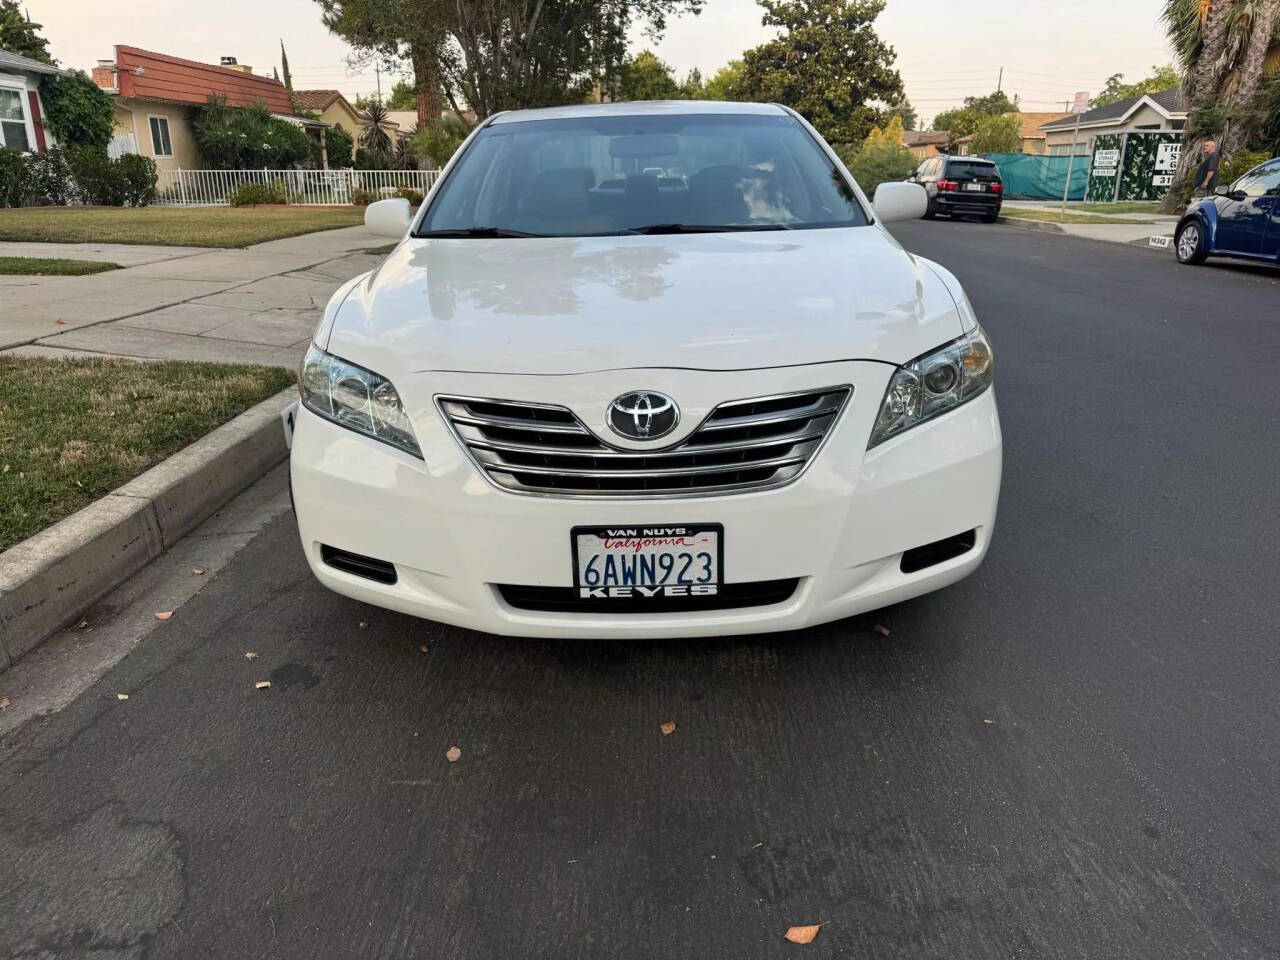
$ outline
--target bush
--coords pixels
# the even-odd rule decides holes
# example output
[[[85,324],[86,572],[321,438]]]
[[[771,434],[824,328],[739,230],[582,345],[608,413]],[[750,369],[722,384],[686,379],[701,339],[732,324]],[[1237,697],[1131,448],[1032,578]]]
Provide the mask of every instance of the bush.
[[[211,96],[204,106],[193,109],[191,126],[192,133],[206,168],[233,170],[270,168],[285,169],[302,166],[311,161],[318,147],[302,128],[273,116],[261,101],[248,108],[230,108],[224,98]]]
[[[59,142],[66,147],[79,146],[92,147],[105,151],[112,138],[114,130],[113,104],[110,96],[94,84],[90,77],[81,70],[64,76],[47,75],[40,81],[40,96],[44,109],[44,120]]]
[[[30,178],[27,155],[21,151],[9,149],[0,149],[0,205],[7,207],[18,207],[26,205],[30,191]]]
[[[356,151],[354,166],[356,170],[386,170],[391,168],[391,158],[385,153],[359,146]]]
[[[1266,152],[1246,150],[1238,150],[1229,160],[1221,164],[1219,175],[1219,183],[1225,185],[1231,184],[1254,167],[1270,159],[1270,154]]]
[[[75,198],[76,190],[71,171],[64,152],[60,147],[53,147],[42,153],[31,154],[27,158],[27,165],[30,188],[26,203],[31,204],[65,205]]]
[[[129,206],[140,207],[149,205],[155,198],[158,174],[155,163],[152,158],[136,154],[126,154],[113,161],[123,179],[125,186],[125,201]]]
[[[377,195],[374,191],[362,188],[356,188],[351,193],[351,203],[356,206],[367,206],[379,199]]]
[[[468,125],[455,115],[449,114],[429,123],[414,134],[411,141],[413,149],[426,160],[428,165],[438,168],[444,166],[456,151],[469,133]]]
[[[878,184],[885,182],[903,181],[915,171],[919,161],[903,144],[901,121],[895,116],[883,132],[878,128],[874,128],[858,150],[852,153],[842,154],[842,158],[864,192],[871,198]]]
[[[281,205],[289,203],[290,199],[288,187],[283,181],[278,179],[270,184],[251,182],[242,184],[233,190],[228,196],[228,203],[232,206]]]
[[[106,155],[105,150],[86,146],[77,146],[66,149],[66,157],[79,199],[86,204],[109,206],[124,206],[128,193],[128,185],[118,164]]]
[[[354,137],[339,124],[335,124],[326,131],[326,148],[329,166],[336,169],[349,168],[353,165],[353,157]]]
[[[414,207],[420,206],[423,201],[424,197],[422,193],[410,187],[404,186],[396,187],[395,196],[404,198],[409,200]]]

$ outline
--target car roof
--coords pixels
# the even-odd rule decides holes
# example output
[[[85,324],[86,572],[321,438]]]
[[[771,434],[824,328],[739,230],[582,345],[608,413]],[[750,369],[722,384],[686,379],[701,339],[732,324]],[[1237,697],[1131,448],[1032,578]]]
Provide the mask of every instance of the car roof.
[[[575,105],[504,112],[489,118],[493,125],[543,120],[585,117],[716,114],[785,115],[789,112],[780,105],[772,104],[708,101],[636,101],[632,102]]]

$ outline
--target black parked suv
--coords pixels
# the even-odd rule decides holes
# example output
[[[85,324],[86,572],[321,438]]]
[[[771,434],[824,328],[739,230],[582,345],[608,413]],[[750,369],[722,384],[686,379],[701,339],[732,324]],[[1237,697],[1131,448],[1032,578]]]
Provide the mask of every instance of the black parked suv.
[[[955,218],[965,216],[980,216],[986,222],[994,222],[998,217],[1003,195],[1003,184],[996,165],[982,158],[944,155],[926,159],[908,181],[923,185],[929,198],[925,218],[932,219],[941,212]]]

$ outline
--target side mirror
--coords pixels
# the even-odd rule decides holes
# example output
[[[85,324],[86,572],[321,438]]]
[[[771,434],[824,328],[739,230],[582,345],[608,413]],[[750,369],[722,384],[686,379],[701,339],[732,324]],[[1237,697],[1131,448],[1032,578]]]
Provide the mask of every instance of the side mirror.
[[[881,222],[887,223],[920,218],[925,214],[928,201],[926,192],[920,184],[908,183],[884,182],[876,188],[873,201],[874,212]]]
[[[365,209],[365,224],[367,229],[375,235],[391,237],[398,239],[403,237],[412,220],[412,206],[407,198],[392,198],[374,202]]]

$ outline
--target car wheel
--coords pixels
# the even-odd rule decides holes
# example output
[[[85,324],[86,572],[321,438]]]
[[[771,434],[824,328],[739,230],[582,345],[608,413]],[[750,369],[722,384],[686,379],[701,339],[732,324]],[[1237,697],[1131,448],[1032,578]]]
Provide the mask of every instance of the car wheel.
[[[1182,224],[1179,228],[1175,237],[1175,249],[1178,262],[1183,264],[1192,265],[1203,263],[1207,256],[1206,245],[1203,228],[1198,220],[1192,219]]]

